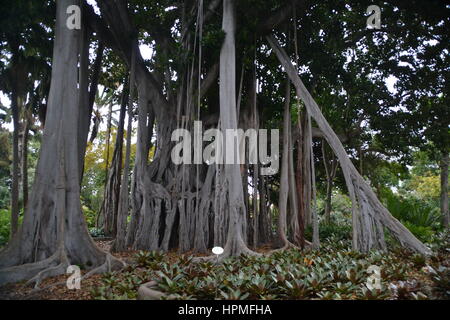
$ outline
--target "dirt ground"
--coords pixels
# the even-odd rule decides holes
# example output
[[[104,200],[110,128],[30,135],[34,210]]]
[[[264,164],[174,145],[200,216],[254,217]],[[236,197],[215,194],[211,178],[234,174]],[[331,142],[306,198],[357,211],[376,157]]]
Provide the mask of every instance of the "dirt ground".
[[[0,287],[0,300],[26,300],[30,299],[35,300],[88,300],[92,299],[89,289],[97,283],[101,277],[101,275],[94,275],[82,281],[81,290],[69,290],[65,284],[69,275],[60,275],[60,276],[49,278],[42,281],[40,285],[40,289],[35,290],[33,286],[26,286],[24,282],[15,284],[10,284]],[[135,252],[129,251],[130,252],[116,253],[112,254],[126,262],[130,261]],[[98,246],[104,250],[109,252],[112,241],[104,240],[97,240],[96,242]]]

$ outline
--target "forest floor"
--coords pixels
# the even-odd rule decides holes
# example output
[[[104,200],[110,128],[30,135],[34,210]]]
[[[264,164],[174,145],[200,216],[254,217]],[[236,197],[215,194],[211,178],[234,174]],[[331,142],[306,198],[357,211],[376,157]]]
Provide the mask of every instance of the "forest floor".
[[[10,284],[0,287],[0,300],[25,300],[29,299],[36,300],[91,300],[93,298],[88,290],[83,290],[84,287],[91,287],[96,285],[101,279],[101,275],[94,275],[83,281],[83,286],[81,290],[69,290],[66,285],[55,285],[66,281],[69,275],[60,275],[60,276],[48,278],[41,282],[40,287],[42,290],[34,291],[32,286],[26,286],[22,283]],[[130,260],[134,253],[130,251],[131,252],[118,253],[112,254],[126,262]],[[112,241],[97,240],[96,243],[102,249],[109,252]]]
[[[178,299],[367,299],[450,299],[450,250],[447,244],[430,258],[415,255],[398,248],[388,253],[375,252],[365,255],[351,251],[345,241],[336,241],[332,240],[324,243],[320,251],[303,252],[294,249],[268,254],[271,248],[267,246],[255,250],[264,254],[260,257],[242,257],[229,259],[223,264],[217,265],[210,262],[192,263],[190,254],[180,255],[176,250],[163,254],[152,252],[132,251],[114,254],[129,265],[121,271],[104,274],[94,275],[82,281],[80,290],[69,290],[65,284],[68,275],[63,275],[43,280],[38,291],[23,283],[11,284],[0,287],[0,300],[82,300],[105,299],[136,299],[138,286],[153,279],[158,282],[158,290],[174,295]],[[382,290],[367,290],[367,268],[372,265],[380,266]],[[111,241],[96,241],[104,250],[109,251]],[[219,295],[215,288],[219,278]]]
[[[0,286],[0,300],[92,300],[96,298],[92,295],[91,289],[99,285],[104,275],[98,274],[90,277],[83,281],[83,284],[80,290],[71,290],[64,284],[69,275],[62,275],[45,279],[41,283],[38,290],[34,290],[33,286],[26,286],[24,282]],[[138,251],[128,251],[117,253],[110,253],[128,264],[133,264]],[[113,240],[95,240],[96,244],[105,251],[110,252],[110,248]],[[171,251],[165,254],[165,260],[169,262],[177,261],[180,255],[177,251]],[[272,249],[268,246],[264,246],[256,250],[264,254]],[[192,256],[204,256],[206,255],[196,254]],[[82,271],[82,274],[87,273]]]

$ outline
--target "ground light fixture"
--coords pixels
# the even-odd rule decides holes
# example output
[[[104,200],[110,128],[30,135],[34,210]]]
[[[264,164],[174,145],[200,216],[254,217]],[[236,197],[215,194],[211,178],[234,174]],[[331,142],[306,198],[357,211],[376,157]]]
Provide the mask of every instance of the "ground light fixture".
[[[217,246],[212,249],[212,253],[216,255],[216,261],[218,264],[219,260],[219,255],[223,254],[224,250],[222,247]],[[216,291],[215,296],[217,300],[218,283],[217,278],[217,273],[215,276],[216,287]]]

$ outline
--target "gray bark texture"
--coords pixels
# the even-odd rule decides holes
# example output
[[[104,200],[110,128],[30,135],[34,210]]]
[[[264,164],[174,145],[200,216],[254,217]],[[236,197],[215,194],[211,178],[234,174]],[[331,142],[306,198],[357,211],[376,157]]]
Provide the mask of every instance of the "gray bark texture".
[[[304,85],[289,57],[274,37],[271,35],[267,37],[268,41],[295,87],[297,92],[297,96],[303,101],[307,109],[308,113],[315,121],[324,134],[324,136],[336,155],[342,168],[349,192],[353,205],[353,249],[365,252],[378,246],[377,234],[374,230],[378,230],[376,226],[379,224],[388,229],[395,238],[403,245],[413,250],[422,254],[431,254],[431,250],[421,242],[406,228],[396,219],[392,216],[386,208],[380,202],[373,191],[368,184],[358,172],[350,160],[345,150],[338,137],[327,122],[316,103]]]
[[[13,148],[12,171],[12,177],[11,200],[11,224],[10,235],[11,239],[17,232],[19,223],[19,177],[20,173],[19,158],[19,133],[20,129],[19,112],[19,98],[15,88],[13,88],[12,99],[11,108],[12,106],[13,126]],[[15,83],[13,86],[16,87]]]
[[[442,152],[441,166],[441,180],[440,178],[441,183],[440,198],[441,212],[443,219],[444,224],[448,229],[450,220],[449,206],[448,187],[449,165],[450,161],[449,156],[449,151],[445,152]]]
[[[127,128],[126,151],[124,167],[119,197],[119,201],[117,219],[116,237],[113,245],[112,250],[117,252],[124,251],[127,249],[126,242],[127,220],[129,213],[129,182],[130,167],[131,145],[132,132],[133,112],[134,91],[135,85],[135,51],[132,54],[132,59],[130,77],[130,94],[128,110],[128,123]]]
[[[81,209],[80,196],[80,145],[84,142],[79,140],[80,134],[79,130],[81,118],[79,104],[81,93],[78,88],[78,56],[80,52],[80,31],[66,28],[67,7],[81,2],[70,0],[59,0],[57,4],[57,17],[53,59],[52,78],[45,127],[35,180],[24,220],[18,232],[5,249],[0,252],[0,284],[28,279],[38,285],[42,278],[65,273],[68,265],[75,264],[95,272],[99,272],[121,267],[123,263],[98,248],[90,237]]]
[[[223,5],[223,17],[222,28],[226,35],[221,51],[220,58],[220,125],[223,132],[228,129],[237,129],[236,90],[235,25],[236,27],[235,15],[234,0],[224,0]],[[224,169],[220,178],[222,181],[221,197],[228,198],[221,214],[227,215],[229,219],[227,239],[222,257],[235,256],[244,253],[253,253],[245,243],[242,228],[246,210],[243,197],[243,187],[240,172],[240,166],[238,161],[236,164],[223,164]],[[227,149],[225,142],[224,155],[224,159],[226,159],[227,153],[231,151]],[[239,149],[235,147],[235,152]],[[238,156],[238,151],[234,153]]]
[[[281,244],[284,248],[290,245],[287,236],[287,210],[289,190],[290,185],[289,182],[289,135],[290,131],[289,129],[291,124],[290,115],[290,81],[288,81],[286,85],[286,89],[284,105],[283,126],[283,144],[284,144],[282,156],[281,169],[280,185],[278,206],[279,210],[278,225],[278,234],[280,238]]]

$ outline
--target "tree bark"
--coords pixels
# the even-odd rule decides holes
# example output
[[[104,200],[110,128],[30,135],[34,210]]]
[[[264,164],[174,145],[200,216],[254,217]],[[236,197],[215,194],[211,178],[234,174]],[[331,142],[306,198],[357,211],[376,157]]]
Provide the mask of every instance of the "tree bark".
[[[11,222],[10,239],[16,234],[18,228],[19,214],[19,134],[20,128],[18,95],[15,89],[13,88],[11,103],[13,122],[13,149],[12,172],[12,178],[11,201]]]
[[[311,184],[310,182],[311,190],[311,201],[312,203],[311,214],[313,230],[313,240],[312,244],[314,249],[319,249],[320,245],[319,232],[319,224],[317,210],[317,204],[316,193],[317,195],[316,185],[315,170],[314,157],[312,139],[312,129],[311,118],[308,112],[308,129],[309,147],[310,159],[311,163],[310,164],[311,172],[310,177],[311,175]]]
[[[290,116],[290,83],[289,79],[286,83],[286,89],[284,105],[283,126],[283,147],[281,168],[280,185],[278,206],[279,210],[278,227],[278,234],[282,247],[285,247],[289,245],[289,242],[287,238],[287,208],[289,189],[289,138]]]
[[[325,210],[324,214],[326,222],[329,223],[331,222],[332,195],[333,185],[333,181],[335,177],[337,168],[337,162],[333,154],[331,158],[332,159],[328,159],[326,149],[325,141],[322,139],[322,152],[324,167],[326,175],[326,181],[327,185],[326,187]],[[330,161],[330,166],[329,164]]]
[[[305,246],[305,239],[304,235],[305,229],[305,216],[304,191],[304,187],[303,166],[304,160],[303,153],[304,155],[303,146],[303,134],[301,134],[303,131],[301,123],[302,123],[302,119],[300,109],[299,112],[299,116],[297,124],[299,134],[297,146],[297,152],[296,175],[296,183],[298,198],[298,213],[297,217],[298,223],[298,229],[295,238],[297,243],[302,250]],[[300,103],[298,103],[299,107],[300,108]]]
[[[119,119],[113,155],[111,163],[109,167],[102,206],[98,214],[97,221],[97,227],[99,228],[103,227],[106,234],[112,234],[113,232],[115,217],[117,217],[119,197],[121,185],[122,162],[123,154],[123,145],[124,133],[125,119],[129,96],[128,87],[129,87],[128,80],[126,80],[124,86],[121,99],[121,105],[119,115]]]
[[[29,132],[30,128],[31,116],[28,110],[26,110],[24,119],[23,123],[22,138],[21,149],[22,147],[21,163],[22,175],[21,173],[22,187],[22,197],[24,212],[26,211],[26,208],[28,201],[28,154]]]
[[[45,127],[33,189],[22,226],[6,248],[0,252],[0,284],[28,279],[38,284],[42,278],[65,273],[68,265],[76,264],[94,272],[101,272],[124,266],[123,263],[98,248],[90,237],[82,213],[80,199],[80,167],[79,124],[82,118],[79,112],[78,97],[80,88],[77,77],[80,48],[80,31],[66,28],[67,7],[74,4],[80,5],[80,1],[68,0],[58,0],[57,5],[57,12],[51,85]]]
[[[449,208],[448,186],[448,182],[449,162],[450,162],[449,157],[449,152],[442,152],[441,165],[440,164],[441,171],[441,177],[440,182],[441,180],[440,200],[441,212],[443,219],[444,226],[448,228],[450,219]]]
[[[350,160],[344,148],[338,138],[321,112],[319,107],[310,94],[299,77],[296,70],[287,54],[280,46],[277,40],[271,35],[266,38],[296,88],[297,95],[304,102],[308,112],[314,119],[321,130],[324,132],[325,138],[337,156],[344,174],[353,205],[358,201],[360,208],[360,212],[358,212],[355,205],[353,209],[353,216],[358,223],[355,223],[359,233],[353,243],[355,250],[367,251],[371,249],[371,230],[360,226],[365,219],[371,219],[372,221],[379,222],[388,229],[395,238],[403,245],[413,250],[423,254],[431,254],[431,250],[422,243],[406,228],[396,219],[392,216],[386,208],[380,202],[371,188],[358,172]]]
[[[132,131],[133,111],[134,92],[135,84],[135,53],[133,49],[130,77],[130,94],[128,110],[128,120],[127,131],[126,150],[125,161],[119,197],[119,208],[117,216],[116,238],[112,247],[112,251],[118,252],[126,250],[126,235],[127,219],[129,212],[129,180],[130,166],[131,144]]]
[[[223,19],[222,28],[226,35],[220,54],[220,119],[222,132],[228,129],[237,129],[236,90],[236,74],[235,51],[235,15],[234,0],[223,0]],[[239,161],[234,164],[223,164],[224,170],[222,177],[225,186],[222,190],[228,199],[224,211],[229,218],[227,238],[222,258],[229,256],[236,256],[242,253],[253,253],[245,244],[243,236],[242,228],[245,217],[245,208],[243,196],[243,189],[240,171]],[[226,140],[223,155],[225,160],[230,149],[228,151]],[[239,159],[238,148],[232,143],[235,153],[237,161]]]
[[[311,196],[311,174],[312,170],[311,165],[311,151],[310,153],[311,145],[311,140],[309,128],[309,124],[310,118],[306,112],[303,117],[303,123],[302,127],[303,131],[302,134],[303,140],[303,144],[302,148],[303,154],[302,158],[303,160],[302,166],[303,172],[303,190],[304,218],[304,222],[305,226],[310,226],[312,223]]]

